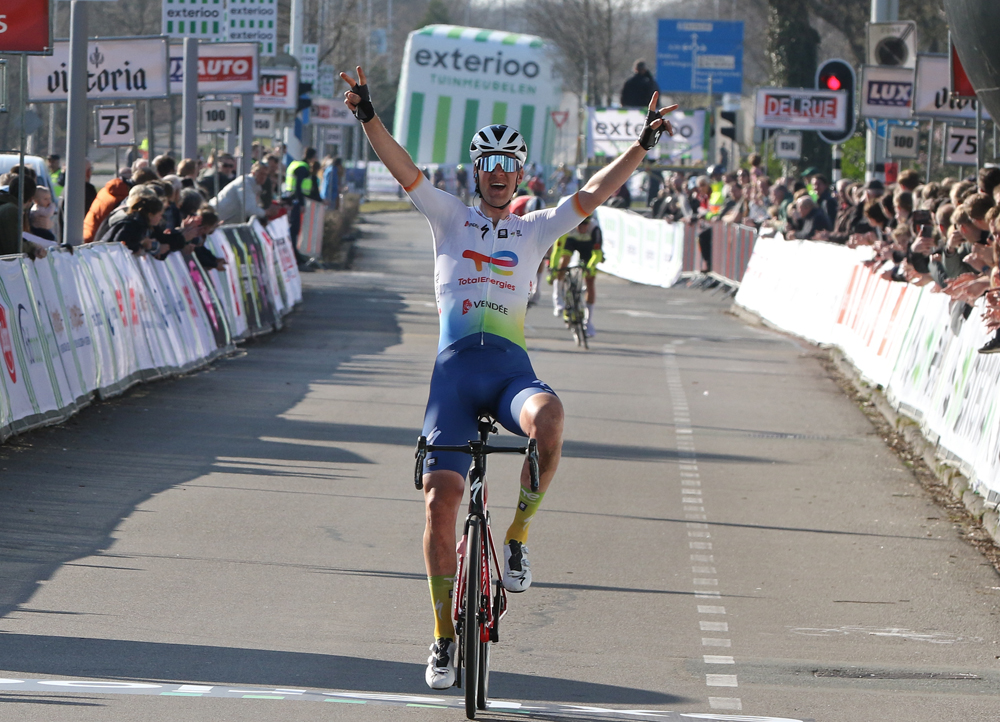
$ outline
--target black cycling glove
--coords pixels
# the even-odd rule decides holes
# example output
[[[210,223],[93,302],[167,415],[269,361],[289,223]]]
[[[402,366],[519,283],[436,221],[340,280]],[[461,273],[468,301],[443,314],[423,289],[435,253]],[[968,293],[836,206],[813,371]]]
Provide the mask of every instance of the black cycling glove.
[[[643,128],[638,140],[641,147],[648,151],[657,144],[666,125],[666,121],[662,117],[656,110],[649,110]],[[659,119],[663,121],[659,129],[653,129],[650,124]]]
[[[351,92],[357,95],[361,98],[354,112],[355,117],[363,123],[366,123],[375,117],[375,112],[371,100],[367,84],[361,85],[355,84],[351,90]]]

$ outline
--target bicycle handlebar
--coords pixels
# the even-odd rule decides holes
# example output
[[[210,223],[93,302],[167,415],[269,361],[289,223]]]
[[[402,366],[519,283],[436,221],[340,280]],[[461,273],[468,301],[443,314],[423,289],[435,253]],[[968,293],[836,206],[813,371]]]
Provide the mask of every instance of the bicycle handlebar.
[[[539,485],[539,469],[536,439],[529,439],[528,446],[516,447],[491,446],[478,441],[472,441],[463,445],[432,445],[427,443],[426,437],[419,436],[415,455],[416,461],[414,476],[414,484],[417,490],[423,489],[423,465],[428,452],[451,452],[464,453],[473,456],[495,453],[511,453],[526,454],[529,462],[529,473],[532,492],[538,491]]]

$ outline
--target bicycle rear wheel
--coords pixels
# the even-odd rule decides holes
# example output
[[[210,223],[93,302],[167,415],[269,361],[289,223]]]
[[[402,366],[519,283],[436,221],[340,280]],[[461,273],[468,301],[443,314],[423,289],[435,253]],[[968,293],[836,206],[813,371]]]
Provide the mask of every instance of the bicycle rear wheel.
[[[481,646],[479,624],[480,594],[480,582],[483,562],[482,555],[481,530],[477,519],[468,528],[465,557],[465,597],[464,601],[465,613],[462,632],[462,648],[465,670],[465,701],[467,719],[475,719],[480,683],[480,654]]]

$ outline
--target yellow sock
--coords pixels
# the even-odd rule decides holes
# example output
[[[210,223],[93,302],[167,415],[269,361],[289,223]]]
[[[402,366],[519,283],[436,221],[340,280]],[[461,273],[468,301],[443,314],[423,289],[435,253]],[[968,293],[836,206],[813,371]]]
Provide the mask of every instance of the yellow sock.
[[[527,541],[529,525],[539,506],[544,496],[542,492],[531,492],[521,486],[519,500],[513,521],[507,532],[505,543],[515,540],[523,544]]]
[[[455,581],[453,576],[429,576],[428,579],[433,608],[435,613],[435,630],[434,634],[435,640],[442,637],[455,640],[455,633],[452,615],[452,599]]]

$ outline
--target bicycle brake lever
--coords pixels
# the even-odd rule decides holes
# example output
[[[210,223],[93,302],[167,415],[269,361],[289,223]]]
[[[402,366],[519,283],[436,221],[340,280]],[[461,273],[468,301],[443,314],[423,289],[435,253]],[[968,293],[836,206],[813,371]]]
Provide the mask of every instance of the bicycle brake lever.
[[[532,492],[537,492],[539,487],[539,467],[537,451],[537,440],[532,438],[528,443],[528,450],[529,472],[531,488]]]
[[[422,478],[424,461],[426,456],[426,437],[419,436],[415,455],[416,461],[414,476],[414,485],[417,490],[421,490],[423,486]]]

